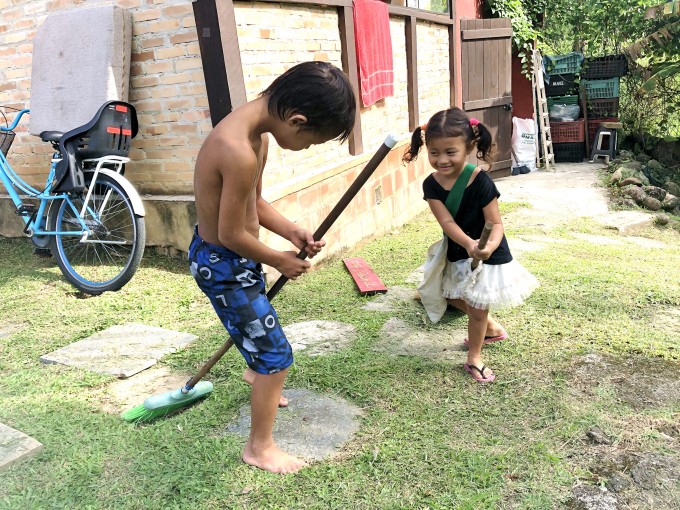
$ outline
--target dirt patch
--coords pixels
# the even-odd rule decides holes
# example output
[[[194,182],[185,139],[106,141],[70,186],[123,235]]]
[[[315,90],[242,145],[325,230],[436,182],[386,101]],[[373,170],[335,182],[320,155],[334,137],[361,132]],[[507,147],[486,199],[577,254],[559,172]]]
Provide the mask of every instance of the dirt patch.
[[[449,361],[463,364],[467,356],[467,348],[462,341],[467,335],[466,327],[462,326],[457,328],[435,329],[423,332],[422,328],[411,325],[397,318],[391,318],[385,323],[379,340],[374,347],[376,351],[399,356],[417,356],[436,361]]]
[[[573,377],[576,384],[581,390],[588,394],[594,394],[596,388],[602,389],[603,385],[609,385],[621,401],[638,410],[680,405],[680,362],[640,357],[631,357],[624,359],[617,359],[597,354],[590,354],[576,359],[573,368]]]
[[[592,426],[569,456],[570,462],[588,474],[580,477],[580,483],[574,488],[572,501],[568,508],[584,508],[677,510],[680,506],[680,423],[676,412],[680,403],[680,362],[640,357],[617,358],[598,354],[588,354],[574,360],[570,377],[577,399],[602,398],[602,394],[611,394],[606,398],[617,400],[631,407],[632,413],[628,415],[618,415],[611,411],[606,420],[608,427],[606,432]],[[664,416],[669,411],[669,417],[651,416],[656,409]]]
[[[658,452],[620,451],[615,446],[608,451],[598,451],[598,455],[592,459],[589,470],[592,475],[592,486],[604,487],[610,495],[614,495],[618,504],[615,508],[637,509],[676,510],[680,505],[680,457],[675,452]]]
[[[656,328],[654,329],[666,331],[670,335],[676,336],[680,330],[680,307],[673,307],[660,310],[655,313],[653,318],[653,322]]]

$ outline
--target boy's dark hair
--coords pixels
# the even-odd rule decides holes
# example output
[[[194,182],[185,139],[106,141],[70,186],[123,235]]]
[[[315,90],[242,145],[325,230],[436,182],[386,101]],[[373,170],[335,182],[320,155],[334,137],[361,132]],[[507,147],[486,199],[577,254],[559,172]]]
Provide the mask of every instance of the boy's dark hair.
[[[343,142],[348,138],[354,126],[356,111],[356,98],[348,79],[340,69],[327,62],[310,61],[295,65],[277,78],[259,95],[268,97],[268,110],[271,115],[276,115],[283,120],[290,114],[298,113],[307,117],[307,123],[303,125],[302,129],[315,131]]]
[[[493,143],[491,134],[486,126],[480,122],[473,126],[467,114],[459,108],[454,107],[436,113],[430,118],[424,130],[423,127],[417,127],[412,134],[411,143],[401,159],[406,163],[416,160],[419,152],[423,145],[436,138],[464,136],[467,144],[474,143],[477,150],[477,158],[490,162]],[[425,136],[423,140],[423,131]]]

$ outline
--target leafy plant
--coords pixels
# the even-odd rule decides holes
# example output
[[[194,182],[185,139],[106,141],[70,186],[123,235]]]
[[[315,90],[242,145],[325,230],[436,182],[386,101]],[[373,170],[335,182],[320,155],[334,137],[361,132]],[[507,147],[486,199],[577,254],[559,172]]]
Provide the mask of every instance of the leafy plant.
[[[532,2],[517,0],[488,0],[487,5],[492,15],[499,18],[510,18],[513,32],[512,40],[514,49],[521,60],[523,74],[530,79],[532,71],[532,60],[531,56],[535,40],[540,38],[541,34],[537,29],[542,19],[542,13],[547,0],[539,0]]]
[[[680,96],[680,42],[677,15],[671,9],[670,16],[663,16],[663,6],[656,6],[659,0],[583,0],[577,3],[570,0],[547,0],[544,23],[543,44],[546,52],[557,54],[578,50],[587,56],[597,56],[625,53],[631,64],[629,74],[621,80],[620,115],[626,130],[640,140],[676,137],[680,134],[679,126]]]
[[[639,65],[647,71],[647,78],[639,89],[640,94],[652,92],[667,78],[680,74],[680,20],[668,24],[651,34],[639,40],[634,44],[626,48],[625,53]]]

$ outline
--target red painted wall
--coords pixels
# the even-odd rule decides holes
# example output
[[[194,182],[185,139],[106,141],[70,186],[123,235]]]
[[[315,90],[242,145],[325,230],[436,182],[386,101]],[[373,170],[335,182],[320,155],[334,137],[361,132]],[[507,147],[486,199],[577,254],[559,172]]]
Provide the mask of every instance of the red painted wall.
[[[515,54],[513,54],[512,61],[512,76],[511,80],[512,92],[512,116],[520,118],[533,118],[534,110],[532,92],[531,80],[527,79],[522,73],[522,64],[520,58]]]
[[[460,35],[460,19],[482,19],[482,10],[483,0],[454,0],[453,3],[455,6],[455,33]],[[462,107],[462,82],[460,78],[461,74],[461,62],[462,56],[460,48],[461,43],[459,39],[455,61],[454,76],[459,78],[455,80],[456,97],[457,99],[455,106]]]

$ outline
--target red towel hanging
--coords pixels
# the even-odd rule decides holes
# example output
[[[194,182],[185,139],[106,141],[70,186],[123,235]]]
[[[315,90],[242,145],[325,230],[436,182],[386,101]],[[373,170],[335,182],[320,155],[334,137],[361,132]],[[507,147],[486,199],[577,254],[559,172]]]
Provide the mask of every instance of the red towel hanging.
[[[360,79],[361,96],[363,105],[368,106],[394,93],[393,83],[394,79],[393,66],[393,58],[388,8],[387,4],[378,0],[354,0],[354,9],[355,40]]]

